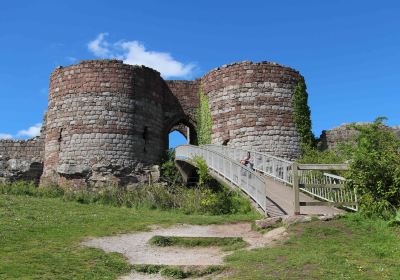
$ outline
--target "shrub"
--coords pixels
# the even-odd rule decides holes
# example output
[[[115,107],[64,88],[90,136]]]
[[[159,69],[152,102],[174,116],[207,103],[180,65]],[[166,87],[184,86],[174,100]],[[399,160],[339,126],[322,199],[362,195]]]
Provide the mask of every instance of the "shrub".
[[[356,138],[356,144],[352,152],[349,176],[350,181],[349,186],[357,189],[360,199],[360,210],[368,216],[376,215],[384,218],[388,218],[394,215],[396,208],[400,208],[400,142],[392,132],[384,128],[383,124],[384,118],[377,118],[375,122],[369,125],[353,125],[359,132]]]
[[[342,163],[348,161],[350,166],[350,171],[346,172],[345,176],[348,180],[348,187],[356,189],[359,198],[360,212],[369,217],[378,217],[389,219],[394,216],[396,211],[400,206],[400,142],[396,135],[384,125],[385,118],[377,118],[374,123],[366,125],[359,125],[353,124],[352,128],[358,131],[354,141],[338,145],[338,149],[332,150],[320,151],[314,148],[306,147],[302,157],[299,161],[301,163]]]
[[[299,163],[322,164],[338,163],[342,163],[346,161],[349,157],[346,153],[342,147],[344,147],[345,146],[341,146],[336,150],[327,150],[321,151],[313,147],[305,146],[303,148],[303,153],[302,157],[298,160]]]
[[[120,187],[109,187],[94,191],[88,190],[81,190],[75,191],[69,190],[65,190],[57,186],[53,186],[44,188],[40,187],[36,187],[33,183],[21,182],[0,185],[0,193],[4,194],[21,195],[26,195],[38,197],[59,197],[66,201],[73,201],[85,204],[89,204],[94,203],[118,207],[122,207],[167,210],[176,210],[181,211],[186,214],[200,214],[219,215],[221,214],[248,213],[252,210],[249,202],[238,193],[219,185],[213,189],[206,186],[192,188],[188,188],[183,186],[169,186],[162,184],[144,185],[138,186],[128,189]]]
[[[209,174],[208,166],[206,162],[202,157],[199,156],[195,156],[193,160],[196,166],[198,177],[199,175],[199,180],[198,185],[200,186],[204,186],[210,182],[211,178],[211,177]]]
[[[176,166],[174,161],[175,157],[175,150],[173,149],[168,149],[163,156],[161,167],[160,169],[161,173],[161,180],[168,183],[169,184],[173,185],[178,184],[182,184],[182,178]]]

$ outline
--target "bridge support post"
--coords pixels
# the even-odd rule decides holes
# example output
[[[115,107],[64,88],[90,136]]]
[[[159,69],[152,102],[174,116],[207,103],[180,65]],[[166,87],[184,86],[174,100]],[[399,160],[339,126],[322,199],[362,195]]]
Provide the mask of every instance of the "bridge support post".
[[[300,210],[299,191],[299,184],[298,169],[298,165],[297,163],[293,163],[292,165],[293,183],[293,195],[294,211],[294,215],[300,215]]]

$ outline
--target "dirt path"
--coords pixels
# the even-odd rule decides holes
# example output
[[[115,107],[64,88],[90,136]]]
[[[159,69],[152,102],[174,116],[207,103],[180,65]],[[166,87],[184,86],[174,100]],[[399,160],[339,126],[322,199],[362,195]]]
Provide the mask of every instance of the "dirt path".
[[[131,264],[147,264],[170,265],[196,265],[203,266],[223,264],[223,258],[231,253],[229,252],[223,252],[217,247],[200,247],[194,248],[172,247],[163,247],[151,246],[148,242],[154,235],[188,237],[241,237],[250,245],[245,249],[251,249],[265,246],[270,244],[285,237],[286,233],[285,228],[278,228],[264,234],[251,230],[251,223],[238,223],[236,224],[214,225],[203,226],[193,225],[178,225],[168,228],[155,228],[149,232],[142,232],[129,234],[125,234],[109,237],[97,238],[88,240],[83,243],[86,246],[102,249],[107,252],[116,252],[124,254]],[[140,279],[164,279],[160,276],[156,275],[147,275],[132,273],[131,275],[121,278],[121,280]]]

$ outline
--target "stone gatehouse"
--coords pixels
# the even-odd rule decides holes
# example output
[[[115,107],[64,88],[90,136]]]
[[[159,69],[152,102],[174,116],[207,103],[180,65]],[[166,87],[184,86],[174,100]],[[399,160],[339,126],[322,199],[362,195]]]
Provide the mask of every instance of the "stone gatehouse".
[[[193,81],[179,80],[164,80],[157,71],[143,66],[129,65],[117,60],[87,60],[74,65],[55,68],[50,78],[48,108],[43,125],[42,132],[39,137],[25,141],[0,140],[0,178],[11,180],[23,179],[39,181],[43,184],[55,183],[70,188],[85,188],[105,184],[129,185],[147,180],[146,173],[152,165],[158,164],[161,156],[168,146],[168,135],[171,131],[178,130],[188,137],[191,144],[196,144],[196,133],[195,112],[199,102],[198,93],[201,88],[208,97],[212,116],[212,143],[219,144],[226,143],[231,146],[253,149],[289,159],[295,159],[300,153],[299,137],[293,120],[292,95],[301,75],[293,69],[269,62],[241,62],[222,66],[207,73],[203,77]]]

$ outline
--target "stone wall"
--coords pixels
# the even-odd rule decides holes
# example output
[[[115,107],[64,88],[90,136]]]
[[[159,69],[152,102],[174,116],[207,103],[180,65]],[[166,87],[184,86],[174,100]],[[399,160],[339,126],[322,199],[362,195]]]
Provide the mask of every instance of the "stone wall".
[[[6,153],[14,153],[23,159],[29,159],[44,165],[41,184],[55,183],[68,188],[95,188],[99,186],[112,184],[124,186],[144,182],[152,165],[157,164],[168,143],[168,133],[176,129],[186,135],[185,125],[190,128],[190,143],[196,144],[196,128],[195,111],[199,104],[199,92],[202,88],[209,99],[212,115],[212,142],[218,144],[226,142],[232,146],[260,151],[290,159],[296,158],[299,154],[299,137],[294,124],[292,104],[293,92],[301,76],[297,71],[274,63],[264,62],[259,63],[245,62],[229,64],[213,70],[201,78],[193,81],[172,80],[164,81],[158,72],[147,67],[127,65],[117,60],[90,60],[66,67],[59,67],[51,74],[48,110],[44,132],[44,140],[35,139],[9,145],[7,141],[0,142],[0,153],[3,157],[2,163],[16,157],[6,156]],[[33,147],[37,147],[37,158],[26,155]],[[27,148],[14,148],[19,145]]]
[[[352,124],[343,124],[330,130],[324,130],[321,135],[319,141],[318,145],[320,150],[337,149],[339,144],[344,143],[349,143],[354,142],[357,135],[358,135],[358,131],[352,127],[354,125]],[[400,129],[396,127],[381,126],[383,129],[387,129],[393,131],[398,137],[400,140]],[[371,123],[365,122],[353,123],[359,125],[366,125]]]
[[[395,126],[391,128],[393,129],[393,131],[400,140],[400,126]]]
[[[78,188],[86,186],[94,187],[105,184],[132,184],[143,180],[145,169],[157,162],[164,149],[163,134],[163,114],[162,110],[163,96],[163,81],[160,77],[159,73],[149,68],[124,64],[120,61],[112,60],[83,61],[79,64],[57,69],[51,75],[46,137],[45,144],[45,166],[42,178],[42,184],[55,183],[72,188]]]
[[[198,107],[199,101],[200,80],[191,81],[179,80],[167,80],[164,97],[164,122],[166,142],[170,131],[177,130],[186,136],[186,132],[183,126],[189,127],[190,131],[190,144],[196,144],[197,140],[196,132],[195,128],[196,124],[195,115],[196,108]]]
[[[2,182],[22,180],[38,182],[42,173],[43,169],[44,142],[42,137],[38,137],[25,141],[19,140],[0,140],[0,182]]]
[[[293,92],[301,76],[297,71],[274,63],[263,62],[261,63],[243,62],[226,65],[211,71],[202,78],[202,85],[209,98],[213,120],[212,131],[212,143],[219,144],[228,141],[228,145],[246,149],[252,149],[289,159],[293,159],[299,156],[299,137],[294,124],[292,102]]]

